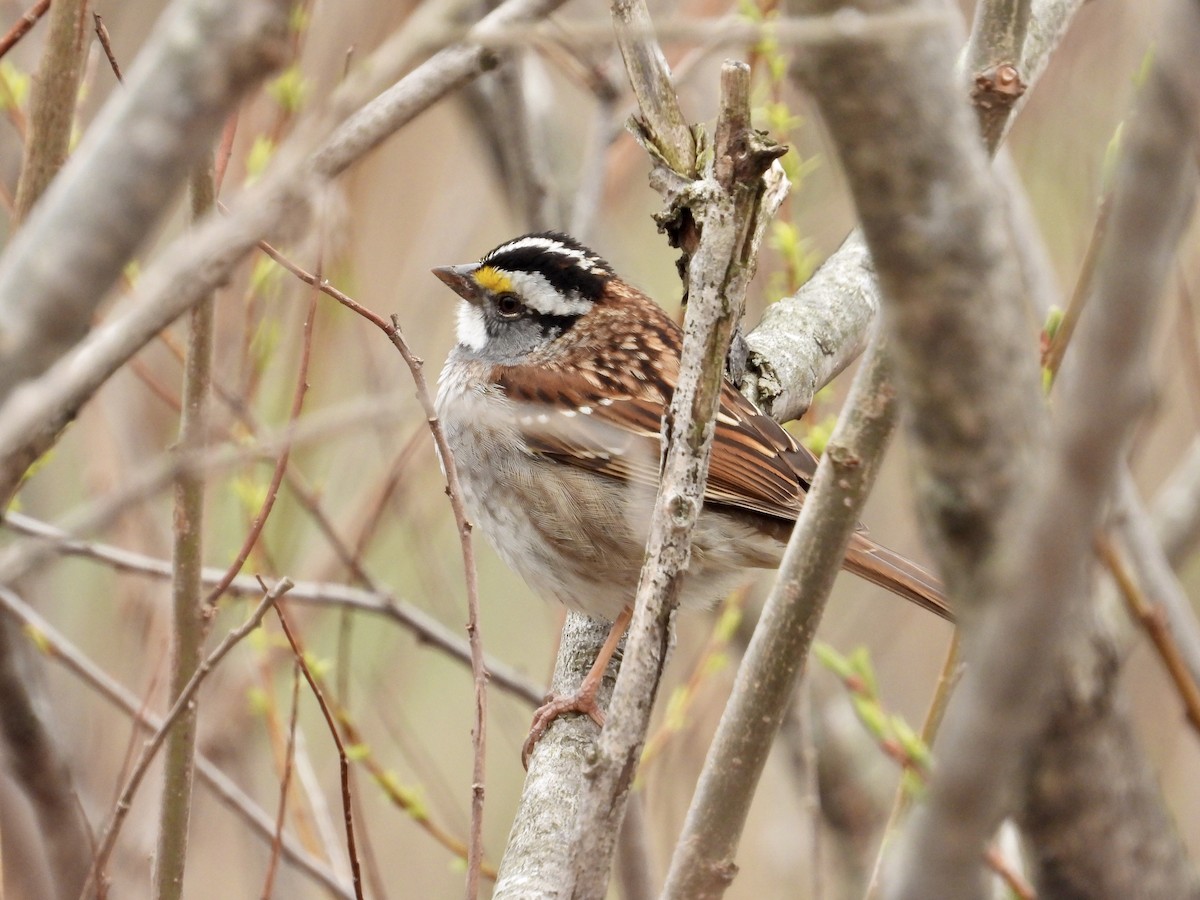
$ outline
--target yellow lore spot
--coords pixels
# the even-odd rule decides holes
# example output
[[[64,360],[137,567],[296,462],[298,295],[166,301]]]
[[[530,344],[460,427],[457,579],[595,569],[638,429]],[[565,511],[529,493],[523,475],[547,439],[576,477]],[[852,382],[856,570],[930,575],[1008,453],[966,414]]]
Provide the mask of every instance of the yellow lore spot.
[[[491,266],[484,266],[476,271],[473,276],[478,285],[485,289],[497,294],[513,291],[512,282],[508,275]]]

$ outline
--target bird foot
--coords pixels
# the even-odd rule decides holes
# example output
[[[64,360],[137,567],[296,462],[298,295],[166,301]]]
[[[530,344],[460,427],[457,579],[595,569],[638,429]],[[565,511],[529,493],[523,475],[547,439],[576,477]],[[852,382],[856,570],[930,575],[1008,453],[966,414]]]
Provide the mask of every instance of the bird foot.
[[[604,715],[596,701],[596,690],[582,690],[571,696],[550,696],[547,700],[535,713],[529,734],[522,748],[522,764],[527,771],[530,758],[535,747],[555,719],[567,713],[587,714],[598,726],[603,727]]]

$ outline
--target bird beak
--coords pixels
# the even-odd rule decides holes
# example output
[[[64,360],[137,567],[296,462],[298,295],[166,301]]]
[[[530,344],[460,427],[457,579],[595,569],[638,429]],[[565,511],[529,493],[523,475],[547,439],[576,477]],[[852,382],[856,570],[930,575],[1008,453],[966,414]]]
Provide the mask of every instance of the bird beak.
[[[461,265],[436,267],[432,269],[433,274],[465,300],[474,305],[479,305],[484,300],[484,292],[472,275],[479,267],[479,263],[470,263]]]

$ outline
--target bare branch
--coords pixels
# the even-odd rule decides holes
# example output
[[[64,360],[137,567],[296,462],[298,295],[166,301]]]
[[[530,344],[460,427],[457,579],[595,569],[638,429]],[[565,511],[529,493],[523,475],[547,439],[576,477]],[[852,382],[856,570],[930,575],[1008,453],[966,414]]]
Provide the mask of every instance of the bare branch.
[[[1164,624],[1194,683],[1200,685],[1200,632],[1190,600],[1175,574],[1154,530],[1150,515],[1143,505],[1130,472],[1126,469],[1120,474],[1114,510],[1113,529],[1127,548],[1140,585],[1148,600],[1165,619]]]
[[[467,632],[474,686],[475,716],[472,730],[473,758],[471,793],[471,827],[467,863],[467,900],[475,900],[478,894],[480,872],[483,861],[482,833],[485,790],[485,766],[487,707],[487,673],[479,624],[479,604],[478,575],[470,525],[463,502],[463,491],[454,458],[439,419],[423,373],[423,361],[415,356],[407,345],[400,328],[398,316],[392,315],[390,326],[383,329],[410,369],[418,397],[430,427],[446,477],[447,492],[458,533],[463,566],[468,611]]]
[[[364,590],[340,584],[298,581],[288,594],[292,602],[321,606],[335,606],[389,619],[413,634],[419,642],[443,652],[456,661],[469,665],[472,657],[466,641],[424,612],[389,592]],[[54,552],[96,560],[117,570],[163,579],[170,578],[171,565],[166,561],[102,544],[77,539],[59,529],[10,510],[4,521],[10,529],[51,542]],[[541,704],[543,691],[526,676],[501,661],[484,656],[489,682],[533,706]],[[249,576],[238,576],[227,586],[226,593],[239,596],[253,596],[262,592],[255,579]],[[204,567],[202,577],[205,584],[214,585],[223,579],[225,570]]]
[[[580,774],[586,770],[595,737],[595,726],[586,715],[556,719],[533,750],[518,809],[500,865],[493,896],[494,900],[521,900],[547,892],[547,886],[568,884],[577,859],[563,835],[570,835],[580,805]],[[576,613],[567,614],[550,691],[556,695],[569,696],[579,688],[584,673],[588,672],[609,632],[608,624]],[[602,708],[608,706],[616,676],[608,675],[603,680],[597,699]]]
[[[47,649],[48,657],[60,664],[124,713],[143,730],[152,733],[161,730],[162,720],[144,709],[144,702],[101,669],[12,591],[0,587],[0,611],[19,622],[31,638]],[[238,815],[268,847],[274,843],[274,821],[226,775],[204,756],[197,756],[197,772],[221,803]],[[343,900],[354,897],[348,887],[342,884],[324,863],[312,858],[288,835],[284,835],[281,846],[283,859]],[[259,586],[256,593],[261,596],[263,592]]]
[[[1092,542],[1131,429],[1147,397],[1148,351],[1153,315],[1195,188],[1193,149],[1200,86],[1186,60],[1200,33],[1200,10],[1183,1],[1175,5],[1154,66],[1127,131],[1127,150],[1117,176],[1110,232],[1100,250],[1096,294],[1078,337],[1078,364],[1056,408],[1062,412],[1044,476],[1022,488],[1029,500],[1030,517],[1010,534],[1010,546],[994,569],[993,596],[1007,598],[987,622],[987,640],[977,644],[956,705],[947,713],[939,773],[926,806],[915,815],[903,846],[896,896],[925,897],[933,891],[973,897],[978,888],[978,865],[973,859],[998,822],[1024,755],[1032,750],[1022,821],[1039,853],[1041,889],[1055,897],[1082,891],[1103,896],[1183,897],[1195,895],[1195,880],[1162,810],[1150,773],[1133,745],[1124,714],[1112,697],[1115,660],[1105,653],[1096,624],[1081,614]],[[1063,662],[1064,643],[1072,659]]]
[[[93,333],[44,377],[29,384],[0,411],[0,488],[15,486],[30,463],[49,447],[60,429],[103,382],[149,340],[226,279],[233,268],[264,238],[303,226],[309,202],[321,183],[339,174],[422,111],[493,64],[492,53],[469,40],[437,54],[338,126],[337,114],[362,87],[358,80],[348,83],[330,101],[328,111],[282,146],[267,177],[241,197],[225,219],[211,219],[173,244],[143,276],[130,308]],[[94,175],[81,150],[50,194],[68,194],[53,206],[77,224],[76,204],[95,211],[105,219],[80,241],[84,261],[103,243],[94,234],[110,234],[113,211],[125,208],[102,197],[89,201],[96,184],[110,181]],[[477,25],[468,37],[549,13],[562,0],[509,0]],[[56,280],[66,275],[58,258],[51,302],[97,302],[107,281],[75,272],[69,283]],[[72,322],[70,334],[61,336],[57,351],[42,360],[45,365],[81,334],[90,318],[90,306],[81,312],[62,311],[50,319],[36,318],[29,309],[19,320],[28,329]],[[19,297],[32,298],[39,280],[20,282],[12,289],[7,267],[0,267],[0,334],[7,327],[4,316],[5,284]],[[42,242],[35,249],[23,248],[18,259],[33,267],[45,241],[61,247],[59,235],[39,235]],[[135,94],[135,84],[138,68],[149,70],[145,51],[130,78],[130,88],[121,94]],[[112,188],[133,195],[156,194],[153,190],[113,183]],[[27,239],[41,212],[22,231],[19,240]],[[67,180],[85,182],[79,189],[58,186]],[[127,135],[121,135],[120,152],[128,158]],[[127,255],[112,263],[115,276]],[[243,19],[250,4],[236,4]],[[84,165],[89,167],[80,176],[67,176]]]
[[[306,660],[304,651],[294,634],[281,607],[276,606],[275,611],[297,663],[317,701],[338,753],[340,780],[347,848],[356,900],[363,900],[361,868],[357,852],[350,789],[349,759],[337,724],[321,689]]]
[[[784,420],[799,418],[808,408],[818,390],[843,371],[864,350],[879,307],[878,290],[869,252],[859,232],[853,233],[795,295],[768,306],[761,321],[746,337],[750,352],[743,391],[774,418]]]
[[[18,223],[23,221],[67,159],[83,62],[86,55],[89,33],[84,24],[87,0],[58,0],[50,14],[48,32],[33,84],[30,113],[23,156],[21,175],[15,198],[15,216]]]
[[[34,4],[26,10],[0,39],[0,58],[4,55],[25,36],[48,10],[50,5],[50,0],[37,0]]]
[[[1185,715],[1194,730],[1200,731],[1200,689],[1188,669],[1166,623],[1160,607],[1152,606],[1139,587],[1124,558],[1106,534],[1097,538],[1098,555],[1112,575],[1120,592],[1124,596],[1131,617],[1140,625],[1157,650],[1178,693],[1184,704]]]
[[[865,346],[879,303],[879,290],[869,256],[859,235],[853,235],[793,297],[787,297],[770,306],[761,324],[747,335],[750,354],[743,388],[748,397],[779,421],[797,418],[807,410],[816,392],[854,360]],[[1027,86],[1035,85],[1083,0],[1034,0],[1021,62]],[[947,21],[945,17],[933,18],[930,9],[910,8],[901,11],[874,8],[865,21],[905,14],[912,20],[908,30],[890,29],[883,33],[893,40],[916,28]],[[861,38],[881,37],[869,29]]]
[[[1009,585],[997,585],[983,565],[1014,526],[1038,440],[1039,388],[1022,316],[1023,282],[1006,226],[1004,209],[974,123],[954,87],[953,31],[935,26],[919,39],[852,45],[813,54],[797,62],[796,70],[814,95],[839,152],[886,299],[891,352],[913,442],[922,524],[969,635],[980,611],[997,602]],[[933,782],[933,797],[971,798],[972,829],[938,823],[943,846],[933,847],[928,837],[920,843],[924,856],[906,855],[898,897],[978,896],[980,859],[1001,814],[1000,790],[1016,776],[1017,759],[996,752],[1013,738],[1007,733],[994,744],[944,752],[947,771],[968,756],[974,766],[989,766],[990,790],[971,793],[977,781],[947,782],[944,769]],[[965,681],[958,700],[981,715],[995,715],[998,697],[964,699]],[[1049,657],[1043,635],[1018,639]],[[1014,723],[987,723],[989,739]],[[943,861],[953,858],[960,874],[952,879]],[[993,673],[985,670],[978,680],[987,685]],[[953,708],[943,728],[950,729]]]
[[[697,162],[698,149],[690,126],[680,107],[670,76],[670,71],[658,42],[654,38],[650,16],[644,0],[612,0],[611,9],[614,30],[628,77],[639,107],[641,127],[649,145],[669,169],[684,178],[698,177]]]
[[[95,309],[139,244],[161,216],[196,160],[206,151],[232,105],[282,59],[287,3],[280,0],[202,2],[179,0],[161,22],[130,73],[126,90],[116,93],[26,223],[6,249],[0,267],[0,396],[6,396],[22,380],[43,372],[87,332]],[[45,247],[55,246],[54,266],[46,266]]]
[[[711,746],[681,835],[677,843],[663,896],[675,900],[722,897],[736,873],[735,853],[760,776],[807,657],[820,618],[895,424],[896,408],[884,352],[877,345],[856,378],[843,413],[819,465],[773,587],[736,678],[731,696]]]
[[[200,664],[211,618],[201,602],[205,481],[204,471],[181,469],[175,480],[173,525],[172,636],[170,699],[179,696]],[[194,703],[183,713],[179,726],[171,732],[166,749],[154,876],[159,896],[177,897],[181,894],[188,844],[198,707]],[[214,298],[210,295],[194,307],[189,317],[188,342],[177,449],[187,453],[203,449],[207,441],[207,411],[211,391],[214,330]],[[207,214],[216,202],[210,152],[194,168],[189,181],[193,220]]]
[[[98,845],[93,865],[83,892],[86,896],[90,887],[103,879],[108,860],[137,790],[148,771],[151,763],[175,724],[190,706],[201,684],[233,647],[258,627],[265,615],[277,601],[292,585],[291,579],[283,578],[270,590],[265,592],[262,600],[243,624],[229,633],[213,651],[194,670],[150,739],[146,743],[123,788],[112,817],[105,829]]]
[[[972,98],[975,104],[985,142],[993,152],[999,144],[1014,105],[1027,89],[1020,70],[1022,55],[1030,13],[1031,0],[982,0],[977,6],[971,34],[966,50],[965,59],[968,75],[973,82]]]
[[[622,668],[613,696],[611,713],[599,739],[570,844],[575,863],[569,896],[576,898],[604,897],[627,794],[637,765],[666,654],[670,620],[677,604],[680,579],[688,564],[691,530],[700,509],[728,345],[739,317],[765,229],[783,195],[785,181],[777,165],[763,178],[780,151],[749,128],[749,69],[744,64],[727,62],[722,69],[721,111],[717,121],[712,171],[672,199],[672,213],[678,215],[680,202],[688,205],[702,236],[689,265],[689,296],[679,382],[664,424],[666,446],[664,466]]]
[[[1153,515],[1156,525],[1156,533],[1172,566],[1177,569],[1189,558],[1200,538],[1200,439],[1189,448],[1183,460],[1163,485],[1153,506]]]
[[[75,788],[71,768],[55,735],[53,711],[37,679],[30,679],[30,654],[20,630],[8,619],[0,623],[0,731],[4,738],[7,768],[32,806],[39,828],[46,834],[46,849],[51,863],[57,897],[72,900],[77,897],[87,876],[90,833]]]

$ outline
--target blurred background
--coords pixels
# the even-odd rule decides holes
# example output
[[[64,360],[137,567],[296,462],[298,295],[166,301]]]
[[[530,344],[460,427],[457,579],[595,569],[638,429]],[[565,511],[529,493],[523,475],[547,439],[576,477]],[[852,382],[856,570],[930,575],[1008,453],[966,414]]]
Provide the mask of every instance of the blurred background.
[[[622,126],[633,109],[618,54],[593,28],[608,16],[598,0],[573,0],[494,74],[429,110],[351,170],[322,199],[319,226],[286,254],[384,317],[396,313],[431,382],[453,342],[454,298],[429,272],[431,266],[471,261],[501,241],[539,226],[569,229],[672,312],[680,305],[674,254],[651,220],[660,198],[647,184],[648,158]],[[308,391],[286,483],[244,572],[361,586],[361,572],[465,639],[466,603],[458,541],[433,447],[407,368],[379,330],[322,295],[317,303]],[[731,898],[853,896],[871,863],[900,772],[856,720],[841,684],[815,665],[797,694],[796,716],[772,759],[741,846]],[[356,755],[368,758],[446,834],[465,842],[469,825],[473,700],[470,669],[389,619],[320,602],[288,606],[314,664],[362,734]],[[1158,4],[1086,3],[1006,143],[1065,298],[1070,293],[1093,226],[1111,141],[1124,117],[1151,40]],[[311,289],[258,256],[218,296],[213,442],[246,451],[209,471],[205,555],[208,566],[229,566],[264,496],[294,393]],[[786,159],[794,184],[772,247],[764,252],[747,314],[748,327],[838,245],[855,221],[828,139],[781,69],[796,47],[719,47],[664,41],[687,116],[712,127],[719,62],[731,56],[753,63],[760,125],[793,149]],[[177,438],[184,329],[179,324],[106,385],[29,478],[17,501],[19,513],[53,524],[117,496],[164,458]],[[425,17],[478,18],[477,4],[306,0],[296,16],[294,65],[241,107],[223,198],[257,176],[299,120],[387,37]],[[21,586],[25,597],[99,666],[161,712],[169,655],[169,583],[80,558],[56,557]],[[718,613],[683,613],[660,707],[686,684],[691,705],[671,721],[641,779],[655,875],[664,871],[742,647],[770,580],[748,586],[741,625],[713,634]],[[270,618],[262,632],[236,649],[201,690],[200,749],[273,816],[278,801],[292,700],[293,660]],[[867,647],[887,709],[919,728],[948,648],[950,626],[861,581],[841,576],[818,637],[842,654]],[[1200,416],[1200,354],[1193,302],[1199,273],[1194,232],[1182,255],[1162,329],[1157,402],[1133,455],[1141,486],[1150,496],[1193,439]],[[29,677],[42,681],[53,726],[67,751],[83,809],[97,828],[105,820],[141,739],[129,720],[52,660],[35,654]],[[355,765],[356,820],[372,896],[438,898],[462,895],[464,862],[392,799],[361,763]],[[1165,795],[1193,852],[1200,850],[1200,761],[1177,700],[1155,656],[1139,643],[1124,675],[1143,743],[1161,777]],[[477,538],[485,649],[541,687],[548,683],[564,610],[533,595]],[[327,728],[302,684],[288,824],[310,852],[344,874],[337,757]],[[197,783],[185,897],[258,897],[271,849]],[[491,687],[484,839],[489,862],[498,864],[523,781],[519,752],[532,713],[528,701]],[[41,842],[23,799],[7,780],[0,788],[5,897],[48,896]],[[902,433],[863,516],[876,539],[917,559],[926,559],[913,519]],[[148,896],[157,824],[157,774],[142,787],[110,868],[115,898]],[[126,502],[114,520],[83,538],[170,560],[172,505],[170,489]],[[10,100],[0,130],[0,179],[11,194],[20,168],[23,86],[36,63],[44,22],[0,63]],[[96,0],[118,59],[128,69],[164,4],[160,0]],[[772,16],[775,0],[650,2],[659,23]],[[117,86],[103,54],[93,45],[77,116],[81,133]],[[529,140],[541,169],[532,188],[515,168],[510,124],[522,101],[529,111]],[[796,433],[827,430],[850,380],[847,373],[823,395]],[[225,598],[212,630],[214,641],[245,618],[255,599]],[[322,897],[320,888],[284,865],[275,884],[278,897]],[[182,207],[141,258],[147,260],[187,226]],[[26,3],[3,0],[0,27],[17,19]],[[1036,352],[1040,320],[1031,319],[1030,352]]]

